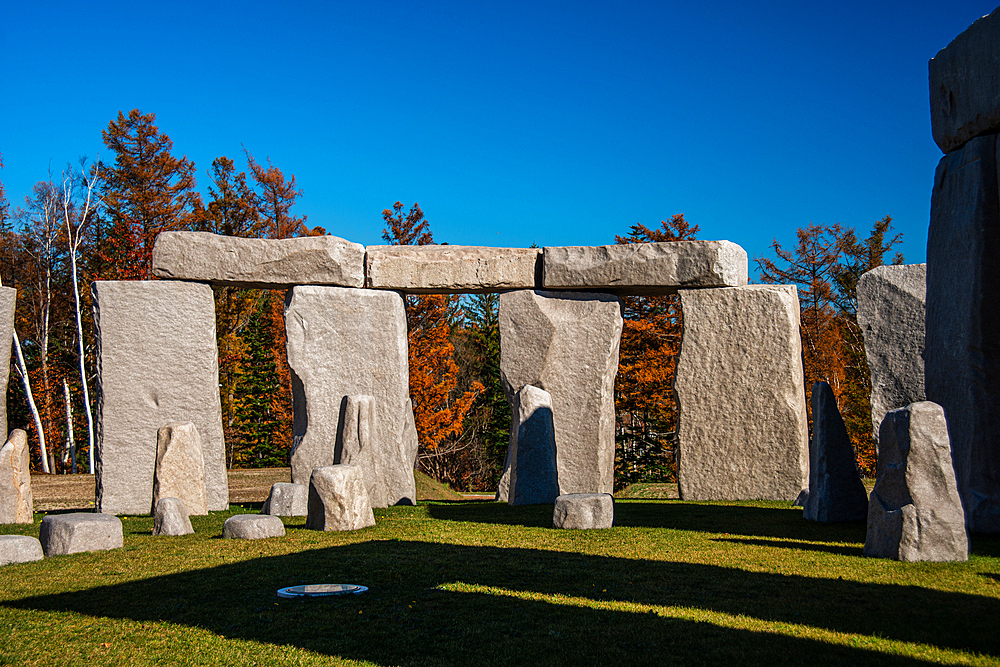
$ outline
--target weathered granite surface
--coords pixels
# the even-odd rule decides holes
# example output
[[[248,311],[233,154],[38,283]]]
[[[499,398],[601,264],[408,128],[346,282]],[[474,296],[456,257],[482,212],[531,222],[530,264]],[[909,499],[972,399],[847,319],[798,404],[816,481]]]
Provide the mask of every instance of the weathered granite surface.
[[[111,514],[147,514],[151,509],[158,429],[171,421],[192,421],[201,435],[208,510],[226,510],[229,500],[220,402],[213,291],[209,285],[163,280],[157,281],[98,281],[93,284],[98,371],[96,472],[98,509]]]
[[[501,376],[505,393],[512,406],[517,392],[527,385],[538,387],[551,395],[560,493],[609,493],[613,491],[615,436],[614,431],[615,415],[613,389],[618,367],[618,353],[623,322],[619,300],[610,294],[521,290],[500,295],[499,322],[501,341]],[[502,480],[501,489],[508,484]]]
[[[26,432],[20,429],[15,429],[10,432],[10,437],[0,450],[0,524],[23,523],[29,524],[33,522],[33,498],[30,473],[30,454]]]
[[[515,396],[513,410],[515,425],[512,429],[509,448],[511,453],[510,472],[510,482],[509,503],[513,505],[553,503],[559,494],[556,454],[556,445],[551,396],[548,392],[527,384],[519,390]]]
[[[879,426],[888,411],[925,399],[924,382],[925,309],[926,299],[926,264],[878,266],[862,275],[857,286],[857,322],[862,331],[872,386],[871,400],[873,431],[877,434]]]
[[[244,514],[231,516],[224,522],[222,538],[227,539],[264,539],[274,537],[281,537],[285,535],[284,525],[279,516],[260,514]]]
[[[748,259],[746,251],[736,244],[726,241],[683,241],[675,242],[627,244],[603,246],[549,247],[543,248],[543,289],[580,289],[591,291],[610,292],[621,295],[646,295],[675,293],[679,288],[742,286],[748,283]]]
[[[583,493],[581,494],[566,494],[558,496],[555,500],[553,519],[553,527],[565,529],[604,529],[613,527],[614,515],[614,502],[612,494],[600,493]]]
[[[308,516],[308,486],[294,483],[274,483],[271,488],[269,495],[262,508],[261,513],[277,516]]]
[[[888,412],[880,428],[880,444],[876,483],[870,497],[867,532],[864,552],[866,556],[889,558],[905,561],[965,561],[968,557],[968,544],[962,507],[955,478],[944,411],[933,402],[919,402]]]
[[[823,522],[838,522],[865,521],[868,511],[868,497],[858,469],[853,446],[842,418],[833,391],[827,382],[816,382],[812,389],[812,406],[813,432],[810,444],[809,491],[804,505],[803,516],[808,520]]]
[[[240,238],[218,235],[207,232],[191,232],[177,231],[159,233],[152,254],[153,272],[157,277],[263,289],[280,289],[302,284],[362,287],[364,283],[364,246],[333,236],[320,236],[283,239]]]
[[[18,563],[25,563],[43,559],[44,554],[39,540],[33,537],[18,535],[1,535],[0,540],[0,566]]]
[[[954,152],[975,136],[1000,132],[1000,12],[994,12],[976,21],[929,61],[929,86],[932,136],[943,153]]]
[[[376,525],[360,466],[345,464],[317,467],[312,473],[310,480],[306,527],[310,529],[329,531],[346,531],[355,530]]]
[[[181,499],[173,497],[164,497],[157,502],[153,511],[153,536],[176,536],[194,533],[186,507]]]
[[[356,464],[360,467],[372,507],[388,507],[384,476],[382,470],[382,452],[375,447],[374,438],[377,430],[375,424],[375,400],[373,396],[363,395],[344,396],[341,417],[341,428],[337,440],[337,447],[334,460],[344,464]]]
[[[299,285],[288,292],[285,309],[288,361],[292,372],[294,435],[291,459],[293,482],[307,485],[314,468],[333,465],[340,435],[341,409],[344,397],[361,394],[374,396],[375,448],[379,451],[388,504],[416,504],[413,470],[415,451],[408,439],[407,419],[412,419],[409,400],[407,333],[402,296],[397,292]]]
[[[368,285],[373,288],[397,290],[409,293],[477,293],[516,289],[534,289],[538,284],[537,278],[540,268],[542,250],[535,248],[507,248],[442,245],[368,246],[366,250],[366,262]]]
[[[932,197],[927,250],[927,296],[925,362],[925,391],[927,399],[941,405],[947,418],[954,465],[969,530],[980,532],[1000,532],[1000,334],[1000,217],[997,176],[997,135],[973,138],[964,147],[943,157],[938,165]]]
[[[161,498],[177,498],[182,502],[188,515],[208,515],[206,495],[205,470],[200,437],[193,422],[171,422],[157,430],[157,451],[153,487],[153,512]]]
[[[16,289],[7,287],[0,287],[0,387],[3,391],[3,396],[6,397],[10,368],[16,295]],[[6,400],[0,402],[0,434],[7,434],[7,415]]]
[[[44,517],[40,525],[39,540],[46,556],[113,549],[123,547],[123,536],[122,523],[116,516],[102,513],[73,513],[56,515],[51,514]]]
[[[678,432],[679,454],[678,476],[680,497],[687,500],[717,500],[762,499],[794,501],[808,484],[809,468],[808,426],[799,331],[799,302],[794,285],[756,285],[736,288],[680,291],[685,330],[675,376],[675,390],[680,414]]]

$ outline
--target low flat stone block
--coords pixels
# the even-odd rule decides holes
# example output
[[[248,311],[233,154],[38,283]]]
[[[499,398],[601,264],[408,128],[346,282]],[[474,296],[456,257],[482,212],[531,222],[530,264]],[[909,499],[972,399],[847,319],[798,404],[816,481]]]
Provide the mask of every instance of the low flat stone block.
[[[543,289],[575,289],[606,292],[622,295],[648,295],[671,294],[682,288],[717,287],[736,287],[746,285],[748,280],[748,259],[746,251],[738,245],[728,241],[685,241],[679,242],[626,244],[603,246],[549,247],[543,248]]]
[[[367,246],[366,252],[368,286],[379,289],[389,289],[412,293],[478,293],[516,289],[534,289],[537,285],[541,254],[541,249],[440,245],[419,246]]]
[[[271,488],[269,495],[262,508],[261,513],[276,516],[308,516],[308,486],[294,483],[274,483]]]
[[[33,522],[33,498],[30,471],[30,456],[26,432],[20,429],[13,429],[7,441],[0,450],[0,524],[21,523],[29,524]]]
[[[45,556],[40,541],[34,537],[17,535],[1,535],[0,540],[0,566],[11,564],[30,562],[40,560]]]
[[[167,497],[159,500],[156,505],[153,512],[153,529],[152,534],[156,536],[161,535],[174,536],[190,534],[194,533],[186,507],[181,499],[173,497]]]
[[[374,517],[360,467],[356,465],[343,464],[315,468],[310,479],[307,522],[306,527],[310,529],[329,531],[343,531],[356,530],[375,525]]]
[[[68,514],[45,516],[41,522],[39,539],[46,556],[115,549],[123,546],[123,534],[122,523],[116,516],[100,513],[72,513]]]
[[[223,527],[223,539],[260,539],[285,536],[284,524],[278,516],[262,514],[245,514],[243,515],[234,515],[226,520]]]
[[[943,153],[949,153],[962,147],[971,139],[980,135],[1000,132],[1000,12],[994,12],[976,21],[928,62],[932,136]]]
[[[805,519],[820,522],[839,522],[864,521],[868,512],[868,497],[857,466],[854,449],[839,410],[832,388],[825,381],[813,384],[812,395],[813,434],[810,443],[810,459],[809,488],[804,505],[803,515]]]
[[[553,517],[553,527],[567,529],[597,529],[612,528],[614,519],[614,500],[611,494],[600,493],[563,494],[556,498]]]
[[[200,437],[194,424],[190,422],[172,422],[160,428],[157,435],[157,456],[154,474],[153,495],[153,509],[162,498],[175,498],[180,500],[189,515],[208,515],[206,496],[205,470]]]
[[[207,282],[211,284],[264,289],[283,289],[302,284],[362,287],[364,283],[364,246],[333,236],[324,236],[283,239],[242,238],[218,235],[207,232],[178,232],[160,232],[155,243],[152,255],[154,275],[161,278]]]
[[[0,287],[0,361],[0,388],[3,392],[3,396],[6,396],[9,376],[16,297],[16,289],[8,287]],[[0,406],[0,435],[7,434],[7,413],[6,400],[2,400]]]
[[[559,494],[555,432],[553,418],[551,394],[528,384],[516,393],[513,409],[514,426],[511,432],[510,455],[510,479],[509,504],[515,505],[552,503]]]

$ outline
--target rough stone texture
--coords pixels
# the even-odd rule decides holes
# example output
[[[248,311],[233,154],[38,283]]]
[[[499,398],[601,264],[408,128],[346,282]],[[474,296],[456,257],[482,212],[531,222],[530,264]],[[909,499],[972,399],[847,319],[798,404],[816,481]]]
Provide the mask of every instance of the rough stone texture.
[[[303,284],[363,287],[365,247],[333,236],[323,236],[281,239],[242,238],[218,235],[207,232],[163,232],[158,235],[152,254],[153,272],[157,277],[206,282],[214,284],[265,289],[281,289]]]
[[[501,339],[501,377],[505,393],[513,409],[515,396],[524,386],[531,385],[550,393],[555,432],[559,493],[609,493],[613,491],[615,437],[614,428],[615,417],[613,389],[618,367],[618,353],[623,322],[618,298],[608,294],[532,291],[517,291],[501,294],[499,309],[499,324]],[[510,482],[501,480],[501,490]],[[503,475],[509,478],[509,466]]]
[[[341,417],[341,431],[338,435],[334,461],[345,464],[355,464],[360,467],[372,507],[388,507],[384,477],[382,471],[381,452],[375,448],[374,437],[376,431],[375,422],[375,397],[364,395],[344,396]]]
[[[23,523],[29,524],[33,522],[33,498],[30,473],[30,455],[26,432],[20,429],[13,429],[7,441],[0,450],[0,524]]]
[[[8,287],[0,287],[0,387],[3,391],[2,395],[6,398],[9,376],[12,342],[16,295],[16,290]],[[2,400],[0,404],[0,434],[7,434],[7,417],[6,400]]]
[[[274,483],[271,488],[269,495],[262,508],[261,513],[276,516],[307,516],[308,510],[308,487],[304,485],[291,483]]]
[[[355,530],[375,525],[375,520],[365,485],[361,468],[356,465],[342,464],[316,468],[312,473],[310,480],[306,527],[310,529],[330,531],[344,531]]]
[[[863,334],[866,354],[872,385],[871,401],[873,430],[876,434],[886,412],[925,399],[924,384],[925,307],[926,301],[926,264],[879,266],[863,274],[857,285],[857,320]]]
[[[284,525],[279,516],[260,514],[244,514],[231,516],[224,522],[222,538],[227,539],[262,539],[274,537],[281,537],[285,535]]]
[[[177,498],[182,501],[189,515],[208,515],[206,496],[205,471],[200,437],[194,424],[190,422],[172,422],[158,429],[157,438],[157,451],[153,487],[153,505],[154,511],[161,498]]]
[[[366,261],[368,285],[373,288],[397,290],[410,293],[479,293],[515,289],[533,289],[539,285],[537,278],[540,272],[541,250],[529,248],[506,248],[442,245],[419,246],[367,246]]]
[[[979,532],[1000,532],[1000,334],[1000,217],[997,177],[997,136],[991,135],[971,140],[964,148],[943,157],[938,165],[932,197],[927,252],[927,291],[925,369],[926,399],[942,406],[947,418],[956,475],[969,530]]]
[[[154,508],[153,515],[153,528],[152,535],[157,536],[161,535],[172,536],[186,535],[194,533],[185,504],[181,499],[173,497],[166,497],[160,499]]]
[[[939,148],[946,154],[959,149],[975,136],[1000,132],[1000,12],[994,12],[976,21],[929,61],[929,85],[932,135]]]
[[[213,292],[209,285],[171,281],[97,281],[93,285],[98,368],[96,477],[98,509],[111,514],[147,514],[151,508],[158,428],[172,421],[193,421],[201,437],[208,510],[226,510],[229,499],[220,403]]]
[[[614,502],[612,494],[600,493],[581,493],[559,495],[555,500],[553,519],[553,527],[567,529],[603,529],[612,527],[614,519]]]
[[[864,550],[866,556],[889,558],[906,561],[965,561],[968,557],[968,544],[963,513],[955,478],[944,411],[936,404],[924,401],[888,412],[880,428],[880,447],[877,470],[877,480],[870,497],[867,532]]]
[[[808,428],[799,329],[799,304],[795,287],[780,285],[757,285],[736,288],[680,291],[685,326],[674,384],[679,408],[679,493],[684,500],[715,500],[762,499],[794,501],[808,484],[809,468]]]
[[[509,503],[513,505],[552,503],[559,494],[556,457],[556,446],[551,397],[548,392],[527,384],[519,390],[515,396],[513,409],[514,423],[511,430],[510,451],[510,482]]]
[[[1,535],[0,540],[0,566],[18,563],[23,563],[41,560],[44,554],[39,540],[33,537],[17,535]]]
[[[582,289],[626,295],[641,294],[671,294],[682,288],[742,286],[748,283],[748,258],[745,249],[728,241],[684,241],[678,242],[628,244],[604,246],[550,247],[543,248],[543,288],[548,289]]]
[[[115,516],[103,513],[70,513],[72,514],[48,515],[43,518],[40,527],[39,539],[46,556],[113,549],[123,547],[123,531],[121,521]]]
[[[803,515],[806,520],[825,522],[865,521],[868,510],[868,498],[856,462],[854,450],[831,388],[826,382],[816,382],[812,389],[813,436],[810,441],[809,489],[804,506]]]
[[[409,401],[407,333],[402,296],[397,292],[300,285],[292,289],[286,298],[285,314],[288,360],[292,373],[294,419],[292,464],[292,482],[308,485],[312,469],[336,463],[342,406],[344,397],[361,394],[374,396],[375,448],[379,451],[388,504],[416,504],[413,470],[415,451],[408,438],[407,419],[413,419]]]

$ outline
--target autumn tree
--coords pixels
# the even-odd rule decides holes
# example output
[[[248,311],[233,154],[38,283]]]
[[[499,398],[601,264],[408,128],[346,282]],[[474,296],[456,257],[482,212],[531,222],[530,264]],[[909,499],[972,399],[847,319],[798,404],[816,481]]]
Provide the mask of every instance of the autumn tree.
[[[310,230],[305,224],[307,216],[293,216],[289,211],[303,193],[297,185],[295,176],[286,179],[282,171],[271,163],[268,157],[266,168],[257,163],[249,151],[244,147],[244,152],[257,188],[257,205],[265,225],[264,237],[280,239],[302,236],[313,236],[326,234],[322,227],[317,227]]]

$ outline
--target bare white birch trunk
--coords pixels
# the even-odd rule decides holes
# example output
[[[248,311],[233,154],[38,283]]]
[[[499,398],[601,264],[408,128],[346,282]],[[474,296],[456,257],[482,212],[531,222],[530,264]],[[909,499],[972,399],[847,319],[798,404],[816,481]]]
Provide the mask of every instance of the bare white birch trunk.
[[[69,454],[71,466],[71,472],[76,475],[77,471],[76,451],[73,424],[70,389],[67,382],[64,378],[63,385],[67,427],[67,447]]]

